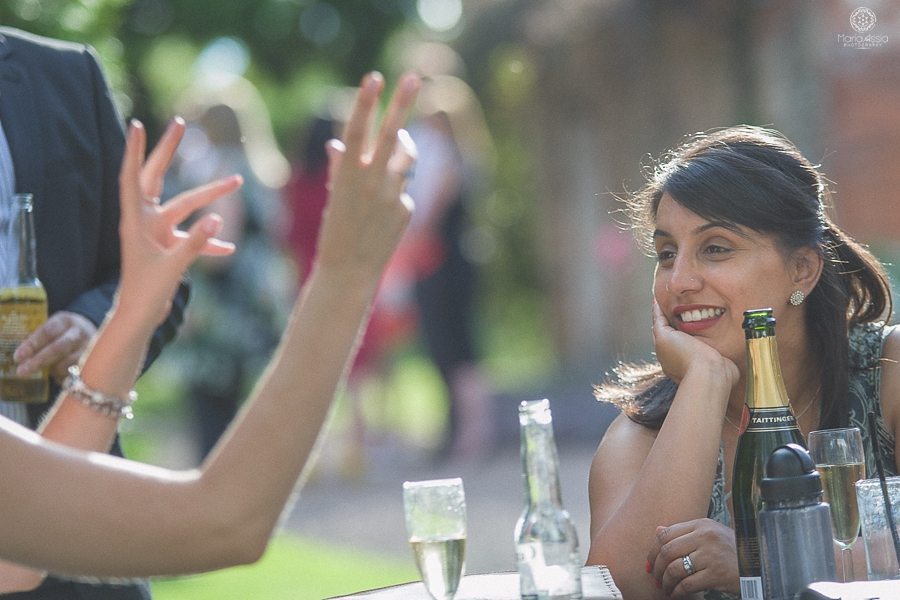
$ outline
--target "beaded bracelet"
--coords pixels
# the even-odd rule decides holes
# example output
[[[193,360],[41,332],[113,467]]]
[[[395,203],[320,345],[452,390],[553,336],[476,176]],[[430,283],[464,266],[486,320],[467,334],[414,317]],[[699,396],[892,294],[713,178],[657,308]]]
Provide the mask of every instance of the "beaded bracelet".
[[[133,419],[132,404],[137,400],[137,394],[134,390],[130,391],[125,399],[109,395],[91,388],[81,379],[79,366],[73,365],[68,368],[69,376],[64,380],[63,391],[92,409],[106,416],[118,419],[120,417],[127,419]]]

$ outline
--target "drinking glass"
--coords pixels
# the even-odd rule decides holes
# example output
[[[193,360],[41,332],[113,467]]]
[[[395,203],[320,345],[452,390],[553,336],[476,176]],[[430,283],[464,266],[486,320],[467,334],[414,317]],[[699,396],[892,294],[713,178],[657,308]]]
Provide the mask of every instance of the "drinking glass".
[[[854,578],[851,549],[859,534],[860,522],[855,483],[865,477],[865,457],[861,433],[858,427],[812,431],[809,435],[809,450],[822,479],[825,501],[830,504],[834,539],[840,548],[843,568],[843,580],[852,582]]]
[[[894,476],[885,478],[884,484],[877,478],[867,479],[857,482],[856,487],[861,523],[861,542],[864,546],[868,578],[870,581],[879,580],[900,579],[900,569],[898,559],[900,552],[894,542],[894,531],[900,523],[900,477]]]
[[[462,480],[458,478],[403,482],[404,513],[408,537],[418,569],[427,590],[434,600],[452,600],[455,594],[464,571],[464,561],[466,537],[466,507]]]

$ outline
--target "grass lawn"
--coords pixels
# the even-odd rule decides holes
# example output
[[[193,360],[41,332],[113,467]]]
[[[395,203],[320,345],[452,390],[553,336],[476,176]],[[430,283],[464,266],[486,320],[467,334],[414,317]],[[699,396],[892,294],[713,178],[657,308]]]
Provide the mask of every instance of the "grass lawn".
[[[153,582],[153,595],[155,600],[315,600],[419,579],[411,556],[408,561],[386,559],[382,556],[354,551],[353,549],[333,546],[289,535],[283,534],[275,538],[261,561],[253,565],[228,569],[213,573],[175,579],[159,580]]]

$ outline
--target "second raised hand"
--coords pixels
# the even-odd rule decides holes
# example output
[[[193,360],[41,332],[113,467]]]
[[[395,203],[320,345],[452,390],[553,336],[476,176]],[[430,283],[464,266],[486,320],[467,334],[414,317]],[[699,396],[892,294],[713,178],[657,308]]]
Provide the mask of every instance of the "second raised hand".
[[[386,111],[384,119],[372,143],[369,139],[378,99],[384,87],[384,81],[379,73],[371,73],[363,79],[353,111],[345,129],[343,141],[334,140],[328,144],[330,183],[330,199],[324,216],[317,261],[320,266],[335,269],[352,268],[381,269],[393,251],[410,218],[413,203],[404,192],[407,174],[415,159],[415,148],[408,136],[401,128],[413,103],[420,86],[419,78],[411,73],[402,77]],[[356,249],[351,261],[347,261],[347,248]]]

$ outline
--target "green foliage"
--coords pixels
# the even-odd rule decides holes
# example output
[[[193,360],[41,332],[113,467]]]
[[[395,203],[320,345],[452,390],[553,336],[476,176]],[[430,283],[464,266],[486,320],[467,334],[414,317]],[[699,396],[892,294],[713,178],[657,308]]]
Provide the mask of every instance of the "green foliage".
[[[319,104],[323,81],[331,85],[354,85],[364,73],[378,67],[385,39],[415,14],[414,0],[205,0],[7,0],[0,4],[0,23],[45,36],[91,44],[98,50],[108,77],[117,94],[123,114],[144,119],[153,135],[158,122],[171,117],[174,100],[196,74],[191,71],[193,61],[208,43],[223,36],[238,40],[247,50],[250,62],[245,74],[263,93],[280,141],[284,142],[296,134],[296,124],[306,119]]]
[[[101,57],[106,75],[114,89],[122,90],[126,83],[126,66],[123,61],[123,48],[117,36],[124,10],[130,0],[6,0],[0,4],[0,24],[48,37],[89,44],[95,48]]]
[[[176,111],[177,100],[196,78],[195,61],[209,42],[224,37],[235,40],[248,52],[245,76],[260,90],[281,147],[290,157],[303,125],[338,87],[355,85],[362,73],[377,67],[395,78],[407,40],[421,38],[414,0],[118,0],[6,0],[0,3],[0,22],[38,34],[91,44],[98,50],[124,115],[143,119],[153,141],[164,123]],[[535,222],[535,168],[528,150],[529,102],[534,93],[534,70],[526,53],[513,41],[514,3],[500,3],[497,10],[484,12],[477,22],[469,22],[455,45],[467,66],[467,79],[481,98],[497,149],[497,169],[491,192],[472,204],[476,226],[471,237],[483,270],[479,328],[491,375],[502,384],[536,376],[554,365],[543,317],[543,284],[538,277],[539,224]]]
[[[57,38],[90,42],[99,42],[113,35],[119,25],[123,8],[128,4],[128,0],[7,0],[0,7],[0,21],[5,25],[16,27],[38,34]]]
[[[193,42],[201,46],[218,37],[227,36],[242,40],[250,50],[253,64],[281,83],[289,82],[299,70],[316,63],[326,63],[347,78],[345,82],[354,82],[366,71],[374,68],[384,40],[391,31],[403,24],[409,15],[411,3],[406,0],[259,0],[251,3],[241,0],[136,0],[130,5],[121,32],[127,35],[129,49],[137,55],[143,55],[147,46],[156,44],[165,36],[189,37]]]

